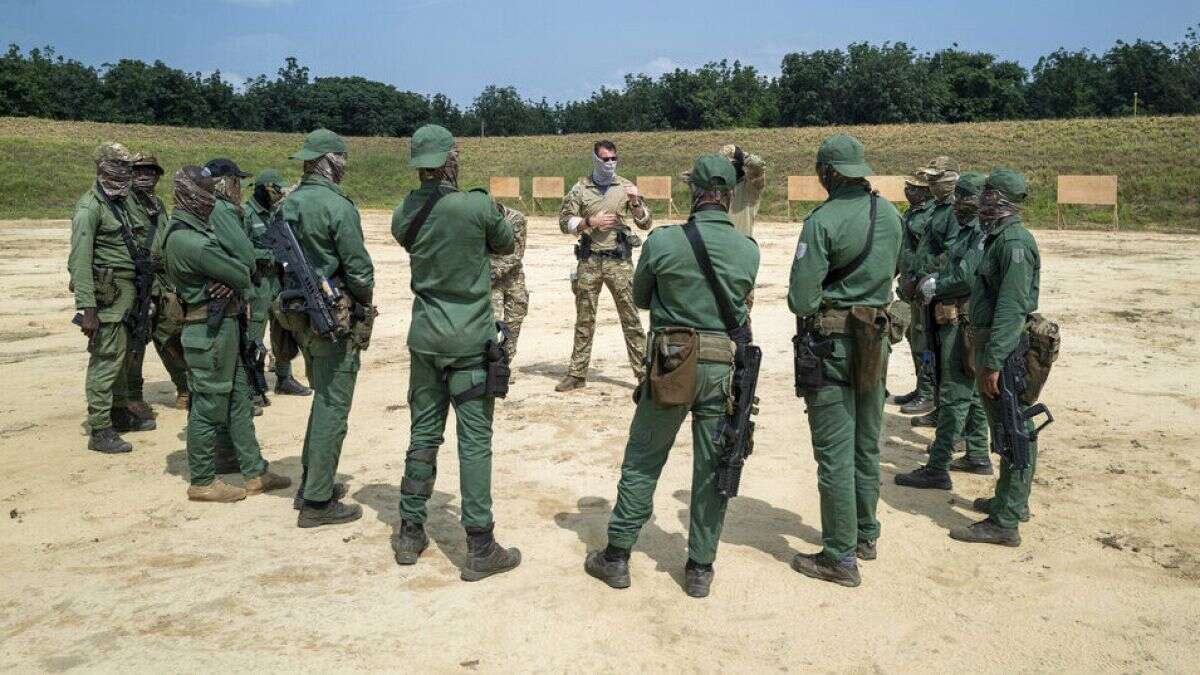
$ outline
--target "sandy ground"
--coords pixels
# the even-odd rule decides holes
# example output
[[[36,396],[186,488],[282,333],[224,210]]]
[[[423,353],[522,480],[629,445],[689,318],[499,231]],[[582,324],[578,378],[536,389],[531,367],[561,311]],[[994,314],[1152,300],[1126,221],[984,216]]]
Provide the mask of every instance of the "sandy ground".
[[[602,312],[589,387],[567,395],[552,391],[568,358],[574,313],[567,278],[573,265],[569,242],[548,219],[534,220],[526,266],[533,302],[516,364],[517,380],[496,416],[494,489],[499,538],[525,552],[519,570],[473,585],[458,580],[466,546],[458,517],[457,464],[451,423],[429,524],[434,543],[416,567],[397,568],[390,549],[407,438],[405,328],[411,307],[406,256],[388,234],[386,213],[365,217],[383,314],[361,375],[340,471],[366,513],[359,523],[315,530],[297,530],[290,494],[252,497],[233,506],[185,501],[184,413],[166,407],[174,395],[156,356],[147,356],[148,398],[159,411],[158,431],[128,436],[136,452],[115,458],[85,451],[84,341],[72,325],[65,264],[69,229],[63,220],[0,223],[0,267],[6,298],[0,310],[0,667],[21,671],[96,670],[452,670],[857,671],[1188,671],[1200,660],[1200,486],[1197,335],[1200,326],[1198,239],[1171,235],[1038,232],[1044,255],[1042,310],[1061,321],[1066,344],[1045,398],[1059,419],[1047,433],[1021,549],[963,545],[946,538],[947,528],[971,522],[970,499],[990,494],[992,479],[956,476],[952,493],[902,490],[891,477],[920,463],[930,435],[887,406],[879,560],[862,564],[863,586],[851,590],[801,577],[787,567],[792,554],[819,546],[819,515],[813,463],[803,407],[791,394],[790,321],[784,298],[795,225],[764,226],[755,328],[766,355],[757,450],[746,469],[742,496],[731,502],[711,598],[697,602],[682,593],[691,440],[685,424],[661,481],[655,512],[632,556],[633,589],[614,592],[582,573],[583,552],[602,545],[631,411],[629,374],[612,305]],[[296,478],[308,399],[278,398],[255,425],[272,468]],[[891,362],[891,390],[908,391],[913,380],[903,345]]]

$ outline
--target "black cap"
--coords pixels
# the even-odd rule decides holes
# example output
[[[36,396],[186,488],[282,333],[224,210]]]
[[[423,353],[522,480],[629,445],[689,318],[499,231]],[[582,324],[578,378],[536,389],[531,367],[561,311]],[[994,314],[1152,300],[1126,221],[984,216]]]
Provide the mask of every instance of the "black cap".
[[[245,178],[250,177],[254,174],[247,173],[241,170],[236,163],[229,159],[223,158],[209,160],[205,167],[213,178],[219,178],[233,176],[240,178]]]

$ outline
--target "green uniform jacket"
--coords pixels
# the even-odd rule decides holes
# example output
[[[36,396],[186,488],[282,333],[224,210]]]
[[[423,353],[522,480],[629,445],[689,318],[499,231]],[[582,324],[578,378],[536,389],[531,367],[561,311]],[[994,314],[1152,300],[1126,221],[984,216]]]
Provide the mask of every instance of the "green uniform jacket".
[[[165,271],[162,265],[161,244],[169,224],[169,217],[162,200],[155,195],[148,196],[157,204],[157,215],[151,216],[147,207],[138,196],[131,192],[131,197],[127,199],[136,237],[151,253],[155,279],[152,288],[152,295],[159,296],[165,291],[173,290],[164,285]],[[153,237],[150,230],[153,225]]]
[[[994,223],[982,242],[982,256],[970,301],[970,322],[972,326],[991,329],[988,344],[980,346],[979,366],[1000,371],[1004,361],[1016,348],[1028,316],[1037,310],[1040,284],[1040,253],[1036,242],[1019,217],[1014,215]]]
[[[366,249],[358,210],[353,202],[337,184],[317,174],[305,174],[297,188],[290,193],[282,203],[285,219],[292,227],[297,240],[316,274],[341,281],[352,296],[361,302],[374,286],[374,267],[370,256]]]
[[[256,252],[248,234],[246,227],[236,205],[218,196],[208,220],[208,226],[216,233],[217,237],[228,253],[248,268],[253,268],[256,257]]]
[[[977,218],[972,218],[965,226],[955,221],[955,229],[947,241],[945,251],[945,263],[937,274],[935,299],[942,300],[963,298],[970,295],[982,254],[981,244],[983,239],[983,233]]]
[[[958,234],[959,225],[953,209],[954,199],[949,196],[945,202],[929,202],[933,205],[928,211],[928,218],[925,235],[919,243],[916,253],[913,257],[911,273],[924,276],[941,270],[945,263],[948,249],[952,238]]]
[[[208,302],[207,284],[212,280],[237,290],[248,291],[251,285],[250,268],[231,254],[219,239],[217,233],[207,224],[188,212],[176,208],[172,214],[170,227],[174,229],[176,221],[184,223],[190,227],[180,228],[170,234],[165,243],[164,254],[168,279],[174,286],[182,301],[188,306],[204,305]]]
[[[717,302],[707,282],[681,226],[675,225],[655,229],[646,241],[635,271],[633,281],[634,302],[638,307],[650,310],[650,327],[652,331],[666,327],[679,326],[720,333],[726,331]],[[745,299],[754,287],[760,260],[759,248],[754,240],[738,231],[728,213],[718,210],[706,210],[695,213],[695,222],[707,249],[722,293],[728,298],[740,323],[744,323],[749,315]]]
[[[273,251],[266,239],[267,226],[273,215],[273,211],[263,207],[252,197],[243,204],[243,222],[244,228],[254,248],[256,260],[268,263],[274,263]]]
[[[436,189],[449,190],[434,207],[410,249],[411,283],[414,299],[407,344],[413,351],[446,356],[468,356],[481,354],[487,340],[495,338],[495,321],[490,302],[490,254],[508,254],[514,251],[514,230],[497,209],[492,199],[483,190],[460,192],[447,183],[423,181],[419,189],[411,192],[394,212],[391,231],[398,243],[404,241],[410,223]]]
[[[97,307],[92,265],[113,269],[115,277],[130,280],[134,279],[134,263],[121,235],[121,223],[114,214],[99,186],[95,185],[78,200],[72,221],[71,246],[68,262],[68,268],[74,291],[76,309],[80,310]],[[125,198],[114,199],[118,211],[124,213]]]
[[[903,240],[899,257],[899,271],[901,275],[906,276],[913,272],[916,257],[920,243],[925,237],[932,210],[933,200],[928,200],[920,204],[910,206],[903,216]]]
[[[895,276],[901,241],[901,217],[895,207],[883,197],[878,197],[874,240],[870,254],[859,268],[827,289],[822,289],[822,282],[831,270],[844,267],[857,258],[865,248],[870,216],[870,194],[863,186],[849,185],[837,189],[805,219],[791,269],[788,299],[789,309],[798,316],[812,316],[823,304],[842,309],[857,305],[884,308],[892,301],[892,281]]]

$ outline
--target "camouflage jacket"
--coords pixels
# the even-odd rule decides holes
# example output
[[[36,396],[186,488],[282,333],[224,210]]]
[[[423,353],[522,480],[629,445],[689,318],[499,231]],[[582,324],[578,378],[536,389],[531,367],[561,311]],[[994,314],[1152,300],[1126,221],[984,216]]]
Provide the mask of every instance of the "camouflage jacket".
[[[579,228],[583,219],[605,212],[616,213],[618,220],[617,225],[607,231],[587,230],[586,234],[590,236],[593,250],[614,249],[617,244],[616,232],[629,230],[626,218],[632,218],[634,224],[644,230],[650,229],[652,222],[650,210],[643,201],[640,210],[631,208],[625,188],[634,184],[618,175],[611,186],[603,190],[596,186],[591,177],[580,178],[564,198],[560,215],[560,228],[564,234],[581,234]]]
[[[739,181],[733,191],[728,215],[734,224],[737,231],[747,236],[753,236],[753,230],[762,194],[766,185],[766,163],[758,155],[746,154],[743,161],[743,166],[745,174],[743,180]]]
[[[518,273],[522,267],[522,260],[525,252],[527,233],[527,227],[525,215],[517,210],[508,208],[501,204],[497,203],[498,209],[512,228],[514,235],[514,247],[513,252],[506,254],[491,254],[490,259],[492,281],[500,280]]]

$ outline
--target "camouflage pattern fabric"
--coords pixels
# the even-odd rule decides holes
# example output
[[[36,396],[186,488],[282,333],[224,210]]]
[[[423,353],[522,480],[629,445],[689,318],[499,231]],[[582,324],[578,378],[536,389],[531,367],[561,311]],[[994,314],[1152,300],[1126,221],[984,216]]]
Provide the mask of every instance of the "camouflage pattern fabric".
[[[528,311],[529,294],[526,287],[522,261],[525,251],[527,236],[526,218],[521,212],[497,203],[497,208],[514,230],[514,251],[509,254],[497,254],[491,256],[491,301],[493,312],[497,320],[506,322],[510,331],[507,350],[510,361],[515,357],[521,326]]]
[[[572,285],[576,300],[576,318],[573,349],[568,372],[572,376],[586,379],[594,333],[598,301],[602,287],[606,286],[614,298],[624,335],[628,357],[635,375],[640,382],[644,374],[645,336],[633,298],[632,289],[633,266],[630,262],[601,257],[594,257],[579,262],[575,278]]]
[[[743,158],[744,178],[737,183],[732,195],[728,213],[737,230],[743,234],[752,237],[754,225],[763,192],[766,186],[766,162],[755,154],[744,153]],[[720,154],[733,161],[737,146],[728,144],[722,147]]]
[[[305,161],[303,165],[303,172],[307,174],[314,173],[323,177],[336,184],[340,183],[343,179],[347,163],[347,155],[336,153],[327,153],[318,159]]]
[[[130,189],[133,175],[132,170],[133,155],[121,143],[105,143],[98,148],[95,154],[98,181],[105,194],[110,198],[126,196]]]

